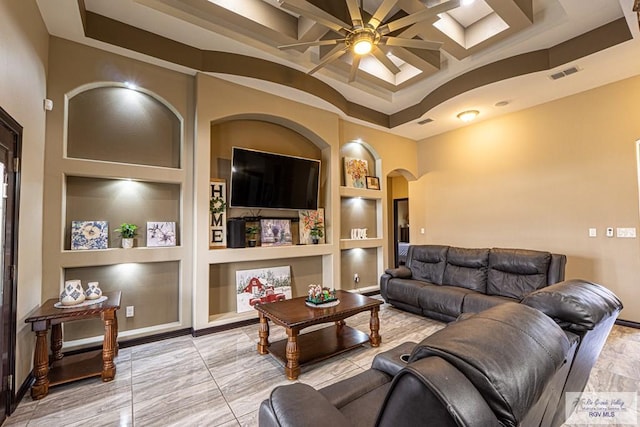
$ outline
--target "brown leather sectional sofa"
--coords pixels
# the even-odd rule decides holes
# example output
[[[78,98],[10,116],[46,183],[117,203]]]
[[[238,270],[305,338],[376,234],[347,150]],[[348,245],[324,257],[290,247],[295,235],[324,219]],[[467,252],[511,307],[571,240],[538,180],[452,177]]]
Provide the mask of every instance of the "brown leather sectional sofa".
[[[547,252],[520,249],[486,248],[469,249],[438,245],[411,245],[408,250],[406,265],[393,269],[389,269],[380,277],[380,292],[385,301],[404,310],[447,322],[454,320],[462,313],[476,313],[505,302],[518,302],[531,292],[564,280],[566,256]]]

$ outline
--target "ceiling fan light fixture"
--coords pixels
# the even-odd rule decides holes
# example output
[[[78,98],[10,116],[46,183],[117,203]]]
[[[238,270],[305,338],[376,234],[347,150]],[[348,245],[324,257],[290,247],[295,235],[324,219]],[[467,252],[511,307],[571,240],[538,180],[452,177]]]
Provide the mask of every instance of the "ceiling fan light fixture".
[[[348,36],[346,41],[348,48],[349,46],[356,55],[365,55],[371,52],[375,44],[379,41],[380,37],[378,33],[374,30],[369,28],[361,28],[363,29],[358,29]]]
[[[362,39],[354,43],[353,48],[354,53],[355,53],[359,55],[365,55],[371,52],[373,45],[370,40],[366,39]]]
[[[464,122],[469,122],[473,120],[478,116],[479,112],[478,110],[468,110],[462,112],[457,115],[458,118]]]

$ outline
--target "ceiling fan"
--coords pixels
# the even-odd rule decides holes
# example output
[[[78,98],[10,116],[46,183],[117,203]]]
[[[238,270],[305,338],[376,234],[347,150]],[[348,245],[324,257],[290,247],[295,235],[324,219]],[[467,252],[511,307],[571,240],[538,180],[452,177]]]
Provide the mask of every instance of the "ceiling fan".
[[[353,58],[348,82],[355,80],[362,56],[370,53],[390,71],[394,74],[401,72],[400,68],[389,59],[379,46],[392,46],[432,50],[438,50],[443,43],[414,38],[404,38],[387,35],[393,32],[410,26],[438,14],[442,13],[460,6],[460,0],[449,0],[439,4],[386,23],[385,19],[398,0],[383,0],[365,24],[363,17],[363,11],[357,0],[345,0],[352,23],[351,26],[335,16],[316,6],[304,0],[278,0],[281,7],[315,21],[343,36],[342,38],[316,40],[318,41],[296,43],[278,46],[279,49],[288,49],[301,47],[337,45],[307,74],[312,74],[349,51],[353,52]]]

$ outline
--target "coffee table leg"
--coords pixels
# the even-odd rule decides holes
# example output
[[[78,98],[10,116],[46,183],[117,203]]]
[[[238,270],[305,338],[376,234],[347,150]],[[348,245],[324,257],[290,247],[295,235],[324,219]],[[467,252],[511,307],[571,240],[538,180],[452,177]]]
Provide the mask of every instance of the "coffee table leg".
[[[379,347],[381,340],[379,333],[379,320],[378,315],[379,307],[375,307],[371,309],[370,326],[371,331],[370,338],[370,343],[372,347]]]
[[[285,367],[285,374],[289,380],[294,380],[298,378],[300,372],[299,361],[299,351],[297,338],[298,338],[298,330],[287,329],[287,333],[288,339],[286,347],[286,355],[287,363]]]
[[[344,320],[340,320],[335,322],[336,328],[336,332],[337,334],[341,334],[344,326],[346,324]]]
[[[259,314],[260,327],[259,325],[259,341],[257,347],[258,352],[263,355],[268,353],[268,349],[269,343],[268,339],[269,335],[269,329],[268,320],[261,311]]]

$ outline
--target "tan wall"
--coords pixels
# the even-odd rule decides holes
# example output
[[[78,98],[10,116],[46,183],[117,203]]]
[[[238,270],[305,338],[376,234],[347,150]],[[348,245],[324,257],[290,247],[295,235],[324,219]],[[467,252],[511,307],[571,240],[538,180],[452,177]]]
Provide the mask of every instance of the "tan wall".
[[[640,322],[640,302],[637,279],[640,263],[639,239],[605,238],[605,227],[639,227],[638,184],[635,141],[640,138],[640,123],[635,112],[640,92],[640,76],[573,96],[443,134],[419,142],[420,180],[409,183],[412,242],[456,245],[466,247],[514,247],[547,250],[568,255],[566,278],[582,278],[600,283],[613,290],[626,306],[620,318]],[[588,227],[597,227],[598,237],[588,238]],[[425,227],[425,235],[418,231]]]
[[[17,319],[16,387],[21,386],[31,369],[33,347],[35,340],[29,326],[23,322],[28,313],[40,304],[41,299],[43,218],[42,213],[45,116],[43,100],[46,96],[46,79],[48,64],[48,52],[49,36],[34,1],[1,1],[0,9],[0,106],[23,127],[20,214],[18,265]]]

